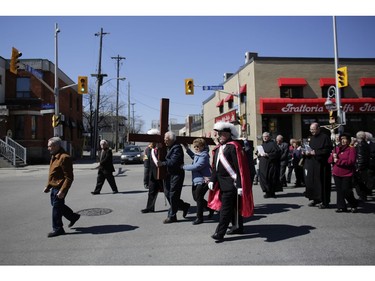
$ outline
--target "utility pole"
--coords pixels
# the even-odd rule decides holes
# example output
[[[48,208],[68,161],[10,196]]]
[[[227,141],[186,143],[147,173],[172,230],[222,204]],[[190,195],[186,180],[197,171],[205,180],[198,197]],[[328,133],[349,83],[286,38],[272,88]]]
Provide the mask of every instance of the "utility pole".
[[[55,70],[54,83],[54,88],[55,108],[55,113],[53,113],[57,116],[59,116],[59,94],[58,75],[58,34],[60,31],[56,22],[55,24],[55,67],[54,72]],[[61,132],[61,125],[57,125],[59,126],[54,127],[54,136],[59,137],[63,134],[59,133]]]
[[[130,82],[128,82],[128,132],[129,134],[131,132],[130,127],[131,129],[131,125],[130,121],[131,123],[130,112]],[[127,140],[128,142],[129,144],[129,140]]]
[[[134,107],[135,103],[131,103],[132,107],[132,120],[133,118],[132,123],[132,133],[135,133],[135,123],[134,114],[135,110],[134,112]]]
[[[118,114],[119,106],[119,77],[119,69],[120,61],[123,59],[127,59],[124,57],[120,57],[120,55],[116,56],[118,57],[111,57],[112,59],[116,59],[117,61],[117,85],[116,104],[116,122],[115,131],[116,129],[115,138],[115,151],[117,152],[119,147],[118,146],[118,139],[119,123],[118,118],[119,118]]]
[[[102,39],[103,35],[110,34],[108,33],[103,32],[103,28],[102,27],[100,33],[96,33],[95,36],[100,36],[99,60],[98,73],[96,74],[92,74],[92,76],[97,77],[97,82],[96,103],[96,111],[94,123],[94,139],[93,144],[94,144],[91,151],[91,158],[95,158],[96,156],[97,149],[98,145],[98,130],[99,114],[100,94],[100,85],[101,87],[103,81],[103,77],[107,76],[106,74],[102,74],[101,71],[101,66],[102,46]]]

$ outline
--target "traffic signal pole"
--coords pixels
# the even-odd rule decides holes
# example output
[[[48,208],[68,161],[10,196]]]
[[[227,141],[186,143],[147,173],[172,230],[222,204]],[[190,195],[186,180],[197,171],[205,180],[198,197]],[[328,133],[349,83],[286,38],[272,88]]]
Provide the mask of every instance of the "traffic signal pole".
[[[58,27],[57,23],[55,23],[55,67],[54,88],[55,108],[55,115],[58,116],[59,116],[59,97],[58,78],[58,34],[60,31]],[[61,125],[57,125],[59,126],[54,127],[54,136],[56,137],[60,137],[62,136],[61,131]]]
[[[333,16],[333,28],[334,42],[335,70],[335,78],[336,86],[335,97],[335,101],[337,109],[337,114],[338,124],[342,124],[343,120],[341,104],[341,91],[339,87],[338,74],[337,76],[338,70],[338,52],[337,33],[336,18],[337,17]],[[344,130],[343,126],[340,126],[338,130],[341,134]]]

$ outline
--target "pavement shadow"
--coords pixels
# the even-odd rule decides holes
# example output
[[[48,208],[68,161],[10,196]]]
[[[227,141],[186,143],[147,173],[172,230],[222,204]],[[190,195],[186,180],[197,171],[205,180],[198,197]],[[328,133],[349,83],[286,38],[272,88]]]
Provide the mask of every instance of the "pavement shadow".
[[[297,226],[282,224],[273,224],[271,225],[254,225],[244,226],[244,235],[234,236],[226,236],[224,240],[230,241],[246,239],[259,238],[265,238],[265,242],[276,242],[300,236],[309,234],[311,230],[316,228],[308,225]]]
[[[70,234],[92,234],[96,235],[101,234],[106,234],[130,231],[134,230],[138,228],[138,226],[124,225],[101,225],[101,226],[81,227],[72,228],[77,232],[69,233]]]
[[[273,204],[261,204],[255,205],[254,212],[254,214],[272,214],[286,212],[291,210],[289,209],[297,209],[301,208],[301,205],[295,204],[286,204],[277,203]]]

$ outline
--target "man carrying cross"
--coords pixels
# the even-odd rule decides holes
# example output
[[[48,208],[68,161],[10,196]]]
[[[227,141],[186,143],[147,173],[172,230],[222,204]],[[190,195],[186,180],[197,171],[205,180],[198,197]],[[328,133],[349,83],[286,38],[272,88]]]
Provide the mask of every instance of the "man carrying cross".
[[[185,202],[180,198],[181,196],[182,189],[185,176],[185,172],[183,168],[184,160],[184,155],[182,147],[180,144],[176,143],[176,137],[174,133],[170,131],[166,132],[164,137],[164,141],[168,149],[167,154],[164,161],[159,161],[158,164],[159,167],[163,166],[167,166],[167,172],[166,177],[164,181],[164,191],[167,199],[170,205],[168,212],[168,217],[162,222],[165,224],[172,223],[177,221],[177,215],[178,210],[183,210],[183,217],[185,218],[187,214],[191,204]]]

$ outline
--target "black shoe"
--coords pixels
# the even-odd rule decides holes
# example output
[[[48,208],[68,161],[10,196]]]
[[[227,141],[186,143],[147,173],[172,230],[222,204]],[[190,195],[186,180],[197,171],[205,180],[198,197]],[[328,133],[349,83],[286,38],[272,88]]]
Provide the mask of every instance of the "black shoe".
[[[313,200],[315,201],[310,202],[308,205],[309,207],[313,207],[319,204],[320,202]]]
[[[212,238],[218,242],[223,242],[224,241],[224,237],[219,235],[216,233],[215,233],[210,237]]]
[[[58,236],[66,234],[65,233],[65,232],[63,228],[59,228],[61,229],[48,233],[47,237],[49,238]]]
[[[147,208],[140,211],[143,213],[147,213],[154,212],[154,210],[148,209]]]
[[[118,191],[114,191],[111,193],[116,194],[118,193]]]
[[[208,217],[210,220],[213,216],[215,212],[215,210],[211,209],[209,209],[209,213]]]
[[[92,195],[97,195],[101,193],[98,192],[91,192]]]
[[[70,221],[69,225],[67,226],[70,228],[79,220],[81,215],[80,214],[76,214],[76,218]]]
[[[242,234],[244,233],[242,228],[233,228],[227,231],[227,235]]]
[[[352,207],[350,211],[352,212],[350,213],[357,213],[358,211],[359,210],[355,207],[353,209]]]
[[[339,213],[347,212],[349,211],[345,208],[340,208],[338,209],[334,212]]]
[[[185,206],[183,210],[183,217],[185,218],[187,216],[190,206],[190,204],[189,203],[185,203]]]
[[[166,218],[163,222],[165,224],[174,223],[172,222],[177,222],[177,219],[174,217],[170,217]]]
[[[191,224],[195,225],[202,224],[203,223],[203,219],[198,219],[198,218]]]
[[[329,207],[329,205],[326,205],[322,203],[318,205],[318,208],[321,209],[328,209]]]

